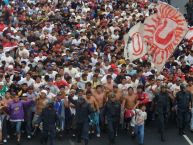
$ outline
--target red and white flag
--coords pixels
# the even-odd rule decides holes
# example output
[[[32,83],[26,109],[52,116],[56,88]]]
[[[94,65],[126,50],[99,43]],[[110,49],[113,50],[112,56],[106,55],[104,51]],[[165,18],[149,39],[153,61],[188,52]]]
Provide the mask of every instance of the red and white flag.
[[[188,32],[185,37],[185,39],[189,40],[193,42],[193,27],[190,27]]]
[[[7,52],[12,50],[17,47],[18,47],[18,44],[16,42],[12,42],[6,41],[8,42],[4,42],[2,43],[4,52]]]
[[[187,32],[188,28],[187,26],[188,26],[186,21],[183,15],[175,8],[165,3],[161,2],[160,2],[157,8],[157,13],[152,15],[145,20],[144,25],[144,39],[148,44],[149,45],[148,52],[152,57],[152,61],[156,69],[160,72],[164,66],[169,57],[172,55],[175,49],[179,44],[182,40]]]
[[[147,52],[147,46],[145,42],[144,43],[143,34],[144,25],[143,24],[139,22],[140,23],[138,23],[130,29],[130,31],[125,35],[124,36],[125,45],[124,52],[124,56],[125,58],[131,60],[129,61],[133,61],[144,56]]]
[[[5,24],[1,23],[0,24],[0,34],[2,34],[7,28],[7,26]]]

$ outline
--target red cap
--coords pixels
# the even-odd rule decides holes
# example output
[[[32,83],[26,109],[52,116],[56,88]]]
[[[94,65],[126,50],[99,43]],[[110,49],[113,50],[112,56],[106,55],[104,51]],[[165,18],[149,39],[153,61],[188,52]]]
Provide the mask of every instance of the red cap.
[[[117,67],[115,64],[111,64],[111,68],[114,69],[118,68]]]

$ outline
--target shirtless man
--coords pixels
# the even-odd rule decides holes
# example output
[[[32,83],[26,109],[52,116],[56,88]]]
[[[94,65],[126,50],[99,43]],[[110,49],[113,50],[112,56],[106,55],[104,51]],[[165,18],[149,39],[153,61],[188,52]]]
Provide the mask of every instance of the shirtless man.
[[[124,120],[126,124],[126,128],[127,128],[129,124],[129,128],[130,130],[132,135],[134,135],[134,125],[133,127],[131,123],[130,125],[133,115],[133,111],[132,113],[133,109],[135,109],[136,108],[138,104],[137,100],[137,96],[134,92],[134,89],[131,87],[129,87],[128,90],[128,96],[125,97],[122,104],[125,111],[124,114]]]
[[[100,111],[99,118],[100,118],[100,122],[102,126],[103,128],[105,123],[104,110],[104,106],[107,100],[105,92],[104,93],[103,89],[101,85],[98,85],[95,90],[92,91],[92,93],[96,100]]]
[[[128,90],[128,96],[125,97],[123,101],[123,105],[126,110],[129,109],[131,110],[136,108],[137,106],[137,96],[134,92],[134,89],[131,87],[129,87]]]
[[[3,143],[7,143],[7,138],[8,134],[7,133],[8,131],[7,126],[8,120],[9,114],[8,116],[6,109],[7,111],[6,107],[8,107],[8,104],[12,101],[11,97],[11,93],[10,92],[6,92],[5,96],[2,100],[1,102],[0,100],[1,108],[0,106],[1,116],[1,120],[2,118],[1,123],[1,128],[2,126],[1,130],[2,128],[1,132],[2,134],[0,136],[0,143],[2,140],[3,138]]]
[[[193,96],[193,80],[189,80],[188,83],[187,89]]]
[[[94,125],[96,127],[97,137],[100,137],[100,133],[99,118],[99,108],[98,104],[96,100],[92,95],[92,92],[91,91],[87,91],[86,93],[86,97],[85,98],[88,103],[89,103],[94,110],[95,112],[90,115],[89,116],[91,125]]]
[[[33,124],[36,122],[43,109],[47,106],[48,102],[47,97],[46,99],[47,91],[46,90],[42,90],[40,93],[40,96],[36,98],[36,108],[33,120]]]

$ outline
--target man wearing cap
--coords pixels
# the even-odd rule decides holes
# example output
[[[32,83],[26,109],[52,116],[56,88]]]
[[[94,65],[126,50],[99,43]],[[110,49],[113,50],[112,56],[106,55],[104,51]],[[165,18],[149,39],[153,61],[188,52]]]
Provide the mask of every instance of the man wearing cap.
[[[169,94],[167,91],[167,87],[166,85],[162,85],[161,87],[161,91],[156,95],[153,101],[153,105],[154,104],[156,109],[155,109],[158,116],[158,126],[159,132],[161,136],[161,141],[165,141],[164,130],[165,130],[165,126],[168,121],[170,113],[170,106],[171,102]]]
[[[105,106],[104,112],[107,118],[108,132],[109,141],[109,145],[113,145],[115,144],[115,140],[116,134],[118,127],[120,119],[121,110],[121,106],[120,102],[116,100],[116,95],[113,93],[111,93],[108,95],[109,99]]]
[[[185,134],[185,130],[188,123],[189,113],[191,111],[192,105],[192,96],[190,92],[186,91],[186,86],[183,84],[181,84],[180,86],[180,90],[181,91],[177,92],[175,100],[177,109],[177,117],[178,121],[179,135],[183,135]]]

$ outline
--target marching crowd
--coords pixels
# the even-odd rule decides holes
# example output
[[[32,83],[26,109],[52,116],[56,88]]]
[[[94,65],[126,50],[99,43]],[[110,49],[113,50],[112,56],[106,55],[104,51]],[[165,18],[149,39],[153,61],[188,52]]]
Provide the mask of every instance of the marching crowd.
[[[143,22],[145,18],[156,12],[156,2],[145,0],[0,0],[0,94],[1,98],[0,103],[0,143],[7,143],[12,136],[16,135],[18,145],[21,143],[21,137],[25,137],[30,140],[37,132],[41,132],[41,143],[46,144],[49,137],[50,145],[54,145],[55,136],[65,137],[67,132],[76,137],[79,143],[83,139],[85,145],[88,145],[89,135],[91,133],[101,138],[101,132],[107,130],[110,145],[114,145],[116,137],[120,128],[126,129],[133,137],[137,136],[139,145],[144,145],[144,131],[145,119],[147,124],[151,124],[155,120],[158,124],[161,141],[165,141],[164,130],[169,119],[176,123],[179,129],[179,134],[183,135],[187,126],[193,131],[193,118],[191,118],[193,110],[192,100],[193,90],[193,43],[184,39],[166,64],[162,72],[158,73],[152,66],[147,56],[133,62],[124,59],[123,55],[125,46],[123,37],[129,30],[133,26],[139,22]],[[192,19],[190,14],[193,9],[192,0],[186,6],[188,10],[188,15],[187,20],[191,25]],[[17,44],[16,47],[5,48],[4,43]],[[21,133],[24,131],[26,136]]]

